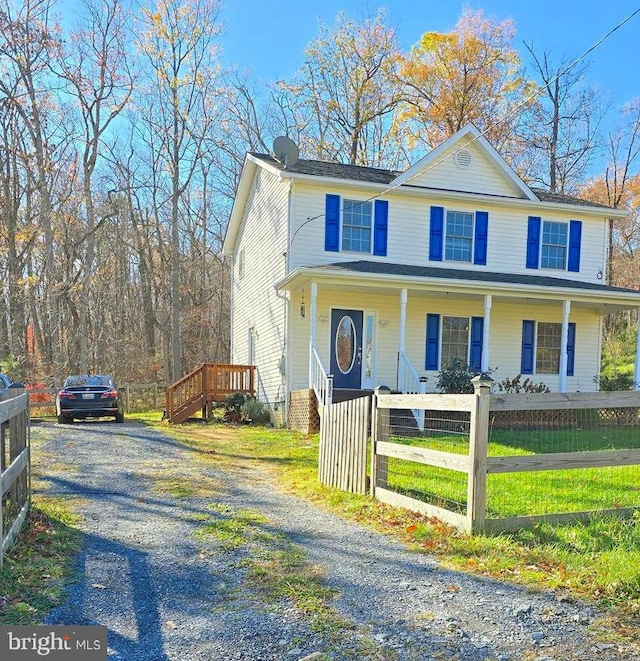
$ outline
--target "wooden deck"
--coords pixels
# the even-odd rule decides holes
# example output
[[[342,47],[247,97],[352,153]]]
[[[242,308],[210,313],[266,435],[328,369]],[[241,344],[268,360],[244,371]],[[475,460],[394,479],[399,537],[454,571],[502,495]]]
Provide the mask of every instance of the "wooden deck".
[[[247,365],[217,364],[206,363],[195,369],[170,386],[166,390],[166,416],[171,423],[181,423],[201,410],[204,419],[211,418],[213,402],[222,402],[233,393],[240,392],[248,396],[255,396],[255,366]]]

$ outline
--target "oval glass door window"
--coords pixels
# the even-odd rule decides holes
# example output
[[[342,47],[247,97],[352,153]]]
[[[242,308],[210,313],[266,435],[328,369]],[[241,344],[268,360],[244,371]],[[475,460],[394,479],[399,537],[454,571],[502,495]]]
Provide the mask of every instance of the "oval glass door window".
[[[356,330],[352,319],[348,316],[343,316],[337,327],[335,341],[335,356],[338,367],[344,375],[349,373],[353,366],[356,355]]]

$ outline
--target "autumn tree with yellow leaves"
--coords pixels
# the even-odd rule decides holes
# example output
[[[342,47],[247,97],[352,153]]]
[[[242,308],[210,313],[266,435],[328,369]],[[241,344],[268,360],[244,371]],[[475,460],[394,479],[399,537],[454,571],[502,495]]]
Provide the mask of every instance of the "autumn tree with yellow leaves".
[[[530,96],[536,87],[523,76],[520,59],[512,44],[515,34],[514,23],[510,20],[496,22],[484,16],[483,12],[465,8],[454,29],[449,33],[426,32],[408,54],[400,58],[397,81],[402,85],[403,107],[396,120],[396,130],[406,136],[411,146],[432,149],[454,134],[469,122],[473,123],[503,155],[508,156],[513,127],[531,103]]]

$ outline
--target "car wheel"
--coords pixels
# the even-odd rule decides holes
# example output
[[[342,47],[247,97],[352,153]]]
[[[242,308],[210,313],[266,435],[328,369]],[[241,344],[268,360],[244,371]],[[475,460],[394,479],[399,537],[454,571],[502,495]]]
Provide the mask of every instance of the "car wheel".
[[[57,422],[60,424],[67,424],[73,421],[71,420],[68,416],[61,414],[57,416]]]
[[[120,413],[117,413],[115,417],[115,422],[120,423],[124,423],[124,415]]]

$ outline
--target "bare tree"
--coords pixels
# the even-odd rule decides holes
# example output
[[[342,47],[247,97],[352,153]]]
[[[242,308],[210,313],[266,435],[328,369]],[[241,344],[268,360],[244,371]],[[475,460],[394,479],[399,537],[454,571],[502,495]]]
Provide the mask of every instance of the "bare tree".
[[[197,170],[203,142],[208,131],[213,129],[217,106],[216,82],[218,75],[216,56],[216,40],[220,32],[218,20],[219,0],[167,0],[158,3],[151,9],[143,9],[145,31],[140,45],[151,74],[148,80],[149,86],[145,100],[144,119],[148,130],[160,138],[159,156],[168,174],[171,238],[171,305],[170,312],[171,344],[171,362],[167,377],[175,381],[182,373],[181,310],[180,263],[181,259],[180,220],[183,198]]]
[[[79,141],[82,178],[82,189],[86,226],[82,284],[78,305],[79,309],[79,370],[84,373],[89,373],[89,335],[90,282],[94,269],[96,214],[92,181],[98,163],[102,138],[129,101],[133,90],[133,78],[126,53],[127,43],[130,39],[127,16],[121,0],[84,0],[81,4],[83,12],[81,25],[71,34],[69,51],[61,61],[60,75],[67,82],[67,91],[76,99],[82,123],[82,136]]]
[[[525,45],[532,58],[533,66],[541,92],[538,105],[532,113],[523,137],[528,153],[528,163],[525,176],[532,182],[553,192],[564,193],[575,192],[577,185],[581,182],[598,151],[600,126],[605,110],[597,91],[583,85],[585,65],[571,66],[570,60],[564,57],[554,64],[549,53],[536,54],[531,45]]]
[[[278,86],[281,116],[292,115],[291,120],[287,120],[297,131],[302,147],[307,153],[321,159],[346,161],[352,164],[378,166],[393,159],[397,153],[393,148],[390,127],[390,118],[399,101],[398,88],[394,81],[398,50],[395,31],[386,24],[386,14],[380,10],[373,19],[368,17],[358,22],[348,18],[344,13],[339,13],[334,29],[321,23],[318,37],[311,41],[305,52],[305,63],[292,82],[281,81]]]

